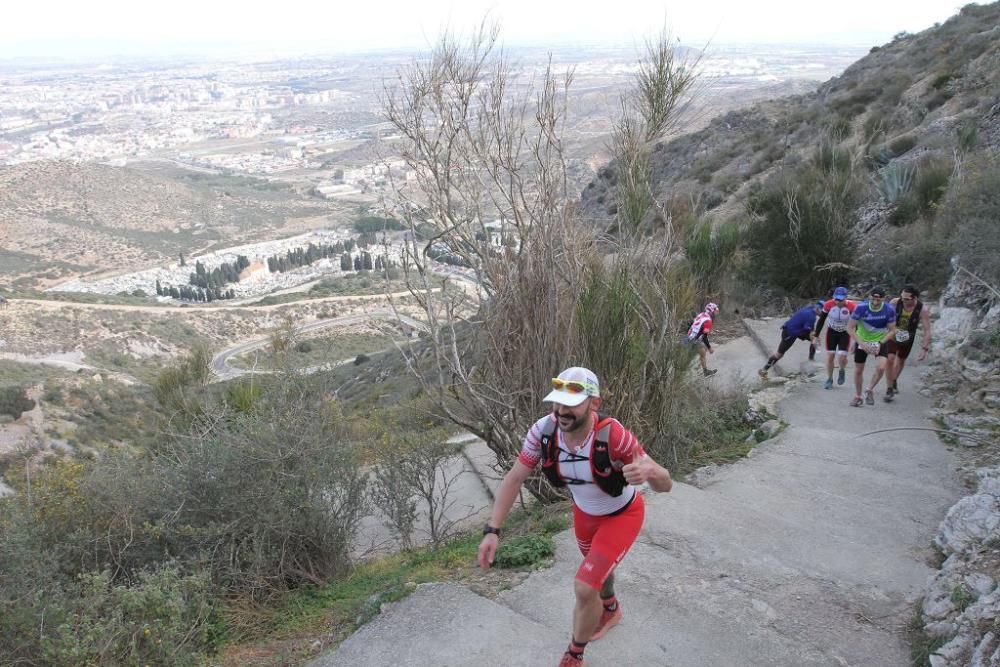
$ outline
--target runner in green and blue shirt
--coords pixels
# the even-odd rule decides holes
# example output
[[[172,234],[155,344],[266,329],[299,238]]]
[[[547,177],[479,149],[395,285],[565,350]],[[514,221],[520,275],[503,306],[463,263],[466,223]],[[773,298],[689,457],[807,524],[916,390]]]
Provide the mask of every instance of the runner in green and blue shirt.
[[[887,343],[893,335],[895,330],[896,313],[892,306],[885,302],[885,288],[875,287],[870,292],[868,301],[862,303],[854,309],[847,329],[855,345],[855,367],[854,376],[856,395],[850,405],[858,407],[864,404],[873,405],[875,388],[885,372],[887,364]],[[864,379],[864,367],[869,354],[876,356],[876,369],[871,379],[871,383],[864,390],[864,396],[862,399],[862,390]]]

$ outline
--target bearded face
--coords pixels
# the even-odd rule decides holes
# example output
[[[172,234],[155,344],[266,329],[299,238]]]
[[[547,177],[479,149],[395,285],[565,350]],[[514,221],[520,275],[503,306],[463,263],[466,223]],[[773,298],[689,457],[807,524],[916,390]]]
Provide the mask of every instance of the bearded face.
[[[583,429],[589,427],[589,423],[591,408],[591,399],[588,399],[579,405],[575,406],[565,406],[557,403],[553,405],[553,414],[557,417],[559,429],[565,433],[573,433]]]

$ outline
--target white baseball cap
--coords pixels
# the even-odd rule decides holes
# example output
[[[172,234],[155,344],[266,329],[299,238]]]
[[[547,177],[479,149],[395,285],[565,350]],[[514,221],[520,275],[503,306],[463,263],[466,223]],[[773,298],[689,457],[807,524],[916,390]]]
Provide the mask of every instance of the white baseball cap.
[[[568,407],[577,406],[589,397],[600,397],[598,377],[587,368],[579,367],[570,367],[560,373],[557,378],[552,378],[553,390],[542,401],[558,403]]]

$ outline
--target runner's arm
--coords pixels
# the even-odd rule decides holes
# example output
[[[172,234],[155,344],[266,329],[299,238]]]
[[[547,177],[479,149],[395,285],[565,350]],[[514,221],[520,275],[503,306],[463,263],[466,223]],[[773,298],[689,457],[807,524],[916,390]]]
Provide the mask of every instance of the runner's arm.
[[[711,351],[712,347],[707,332],[704,332],[700,334],[700,335],[707,349]]]
[[[925,305],[921,311],[921,325],[923,334],[921,350],[918,354],[918,361],[923,361],[926,357],[930,350],[931,344],[931,326],[929,308]]]
[[[512,508],[522,486],[531,474],[533,469],[516,459],[514,464],[504,477],[496,494],[493,510],[489,524],[495,528],[500,528]]]
[[[622,471],[628,483],[637,486],[647,482],[652,489],[657,492],[669,492],[672,488],[672,478],[668,470],[654,460],[646,453],[642,458],[624,466]]]
[[[493,510],[489,524],[494,528],[499,529],[512,507],[525,480],[530,476],[532,469],[517,459],[513,466],[504,477],[497,492]],[[494,533],[487,533],[482,537],[477,557],[478,564],[486,571],[494,562],[499,540],[499,535]]]
[[[825,325],[828,314],[824,309],[817,319],[815,327],[812,332],[812,337],[818,337],[822,330],[824,325]]]
[[[886,333],[879,341],[880,344],[884,343],[892,339],[895,334],[896,330],[896,325],[894,321],[891,321],[888,325]]]

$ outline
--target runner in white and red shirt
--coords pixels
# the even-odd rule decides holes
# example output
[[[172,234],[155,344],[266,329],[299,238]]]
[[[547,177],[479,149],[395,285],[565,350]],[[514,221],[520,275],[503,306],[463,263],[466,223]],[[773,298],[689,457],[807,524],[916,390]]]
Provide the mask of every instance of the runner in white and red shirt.
[[[714,303],[708,303],[703,311],[694,318],[687,332],[685,339],[688,344],[694,344],[699,358],[699,362],[704,376],[709,377],[717,373],[717,369],[709,369],[707,365],[707,355],[714,353],[708,335],[712,329],[714,317],[719,312],[719,306]]]
[[[578,667],[583,664],[583,655],[587,642],[600,638],[622,618],[622,609],[614,594],[613,571],[637,538],[644,519],[644,502],[636,487],[645,483],[656,492],[668,492],[672,486],[671,473],[648,456],[635,436],[615,419],[597,414],[600,403],[599,383],[595,374],[586,368],[571,367],[552,380],[553,389],[543,400],[552,403],[552,411],[532,425],[523,443],[520,454],[498,489],[491,519],[486,525],[478,556],[479,565],[486,570],[493,562],[499,539],[499,529],[512,507],[523,484],[539,464],[551,484],[568,487],[573,499],[574,528],[578,544],[584,559],[576,574],[573,631],[570,645],[559,663],[560,667]]]
[[[837,384],[842,386],[845,382],[848,357],[851,340],[848,330],[849,321],[857,303],[848,299],[848,291],[846,287],[838,286],[834,291],[831,299],[825,301],[812,336],[813,343],[822,331],[825,322],[828,326],[825,340],[827,353],[826,367],[828,378],[824,385],[824,389],[832,389],[833,383],[834,357],[838,357],[839,367]]]

